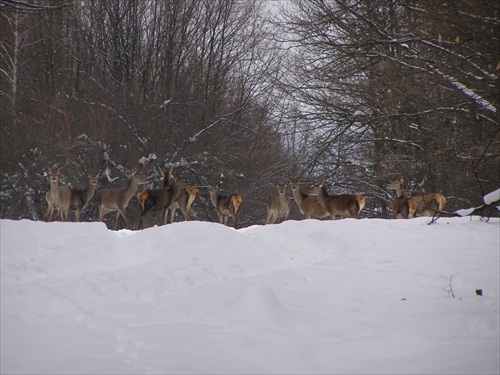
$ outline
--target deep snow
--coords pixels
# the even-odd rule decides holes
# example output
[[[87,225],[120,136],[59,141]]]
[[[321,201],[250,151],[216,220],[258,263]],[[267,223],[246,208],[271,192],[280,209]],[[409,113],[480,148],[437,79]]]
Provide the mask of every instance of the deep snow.
[[[1,373],[77,374],[176,373],[268,373],[499,374],[499,270],[500,220],[492,219],[488,222],[468,218],[442,218],[430,226],[430,219],[394,220],[374,219],[326,221],[289,221],[278,225],[256,226],[237,230],[209,222],[184,222],[138,231],[109,231],[103,223],[53,223],[1,220]]]

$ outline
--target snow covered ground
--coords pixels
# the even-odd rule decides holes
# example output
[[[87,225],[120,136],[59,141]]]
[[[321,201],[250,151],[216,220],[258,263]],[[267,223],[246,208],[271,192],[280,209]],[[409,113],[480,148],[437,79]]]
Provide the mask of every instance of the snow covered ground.
[[[278,225],[256,226],[237,230],[208,222],[184,222],[138,231],[110,231],[101,223],[53,223],[1,220],[1,374],[46,374],[232,373],[453,374],[499,374],[499,268],[500,220],[492,219],[488,222],[468,218],[443,218],[428,226],[429,217],[410,220],[350,219],[335,221],[290,221]]]

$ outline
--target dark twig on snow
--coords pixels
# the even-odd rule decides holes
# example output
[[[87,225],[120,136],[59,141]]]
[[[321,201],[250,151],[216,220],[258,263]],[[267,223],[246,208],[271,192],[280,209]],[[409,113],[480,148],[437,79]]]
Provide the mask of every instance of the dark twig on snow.
[[[440,289],[442,289],[448,293],[448,295],[452,294],[450,295],[454,298],[455,298],[455,294],[453,290],[452,283],[454,277],[460,274],[458,271],[456,274],[451,275],[449,280],[449,284],[447,287],[443,288]]]

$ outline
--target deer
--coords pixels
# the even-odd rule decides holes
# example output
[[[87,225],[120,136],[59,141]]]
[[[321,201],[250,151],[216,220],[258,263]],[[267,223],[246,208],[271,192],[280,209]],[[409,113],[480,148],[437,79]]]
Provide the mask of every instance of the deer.
[[[289,182],[293,195],[295,201],[298,206],[300,211],[302,214],[304,219],[316,218],[319,219],[327,218],[329,215],[328,211],[319,203],[317,197],[308,195],[302,191],[300,186],[301,178],[299,178],[294,180],[290,178]]]
[[[64,186],[59,186],[59,177],[62,170],[62,166],[56,170],[49,167],[48,170],[49,174],[50,186],[51,186],[50,191],[47,192],[45,196],[48,206],[42,216],[42,220],[51,221],[55,210],[61,221],[66,221],[69,215],[70,206],[70,202],[71,192],[69,188]]]
[[[438,193],[429,193],[425,194],[412,194],[410,200],[416,203],[417,207],[416,206],[415,217],[433,216],[437,213],[443,210],[446,203],[446,198],[442,195]],[[387,185],[387,189],[395,190],[397,198],[403,197],[403,190],[407,188],[404,183],[403,177],[398,178],[400,179],[394,181]]]
[[[364,207],[368,198],[367,196],[363,196],[352,194],[328,195],[324,186],[324,181],[321,181],[320,183],[309,190],[308,195],[317,197],[319,204],[326,209],[331,219],[335,221],[336,216],[349,217],[359,219],[360,217],[360,213]]]
[[[191,221],[192,217],[191,210],[192,204],[198,192],[199,191],[191,186],[187,185],[182,188],[176,200],[174,200],[168,208],[167,213],[169,209],[171,213],[170,218],[170,222],[173,223],[175,216],[175,210],[180,209],[184,216],[186,221]],[[173,170],[172,166],[168,171],[162,170],[160,167],[159,169],[163,176],[162,187],[169,187]],[[165,215],[164,224],[168,223],[167,222],[167,215]]]
[[[267,215],[266,224],[274,224],[278,220],[281,222],[288,219],[291,208],[291,202],[290,198],[286,194],[286,189],[289,181],[285,181],[285,183],[281,183],[277,182],[275,184],[278,190],[278,195],[274,195],[268,198],[268,208]]]
[[[145,215],[151,210],[157,210],[161,212],[160,218],[163,223],[166,223],[167,210],[170,205],[177,199],[182,189],[186,187],[187,183],[180,178],[176,178],[169,186],[153,190],[147,190],[147,196],[143,203],[143,208],[139,217],[138,225],[138,229],[143,229],[144,227],[143,220]]]
[[[71,202],[70,211],[76,211],[75,216],[77,222],[81,222],[81,213],[93,196],[100,176],[102,172],[100,170],[96,175],[92,175],[87,172],[88,184],[86,189],[71,189],[71,193],[70,204]]]
[[[180,209],[184,216],[186,221],[191,221],[192,217],[191,210],[192,204],[198,192],[199,191],[191,186],[187,185],[186,187],[182,188],[177,199],[167,208],[167,213],[169,209],[171,213],[170,218],[170,222],[174,222],[175,214],[176,209]],[[158,168],[160,172],[163,177],[162,182],[162,187],[169,187],[171,178],[172,177],[173,167],[166,171],[159,167]],[[144,190],[137,194],[137,198],[143,209],[144,207],[144,202],[147,198],[148,191]],[[163,224],[167,224],[169,216],[165,215]]]
[[[110,212],[117,211],[115,227],[117,231],[120,216],[123,218],[128,228],[130,228],[130,226],[126,216],[126,209],[138,186],[148,183],[148,179],[146,177],[138,175],[135,169],[129,180],[127,187],[123,189],[105,189],[98,192],[99,220],[102,222],[105,215]]]
[[[391,207],[393,214],[396,219],[407,219],[415,217],[415,213],[417,209],[417,203],[411,200],[413,190],[408,188],[404,188],[401,193],[401,197],[394,199],[391,203]]]
[[[221,224],[228,225],[228,218],[231,217],[234,223],[234,228],[236,228],[238,223],[238,217],[243,199],[241,195],[237,194],[232,194],[229,196],[224,196],[219,194],[218,184],[214,185],[209,185],[209,189],[211,201],[215,208],[218,215],[220,225]]]

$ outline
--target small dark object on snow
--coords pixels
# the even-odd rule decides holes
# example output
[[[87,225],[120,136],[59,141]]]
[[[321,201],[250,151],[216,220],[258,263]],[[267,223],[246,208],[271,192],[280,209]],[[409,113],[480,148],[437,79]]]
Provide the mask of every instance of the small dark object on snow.
[[[482,293],[482,289],[476,289],[476,295],[480,296],[484,295]]]

